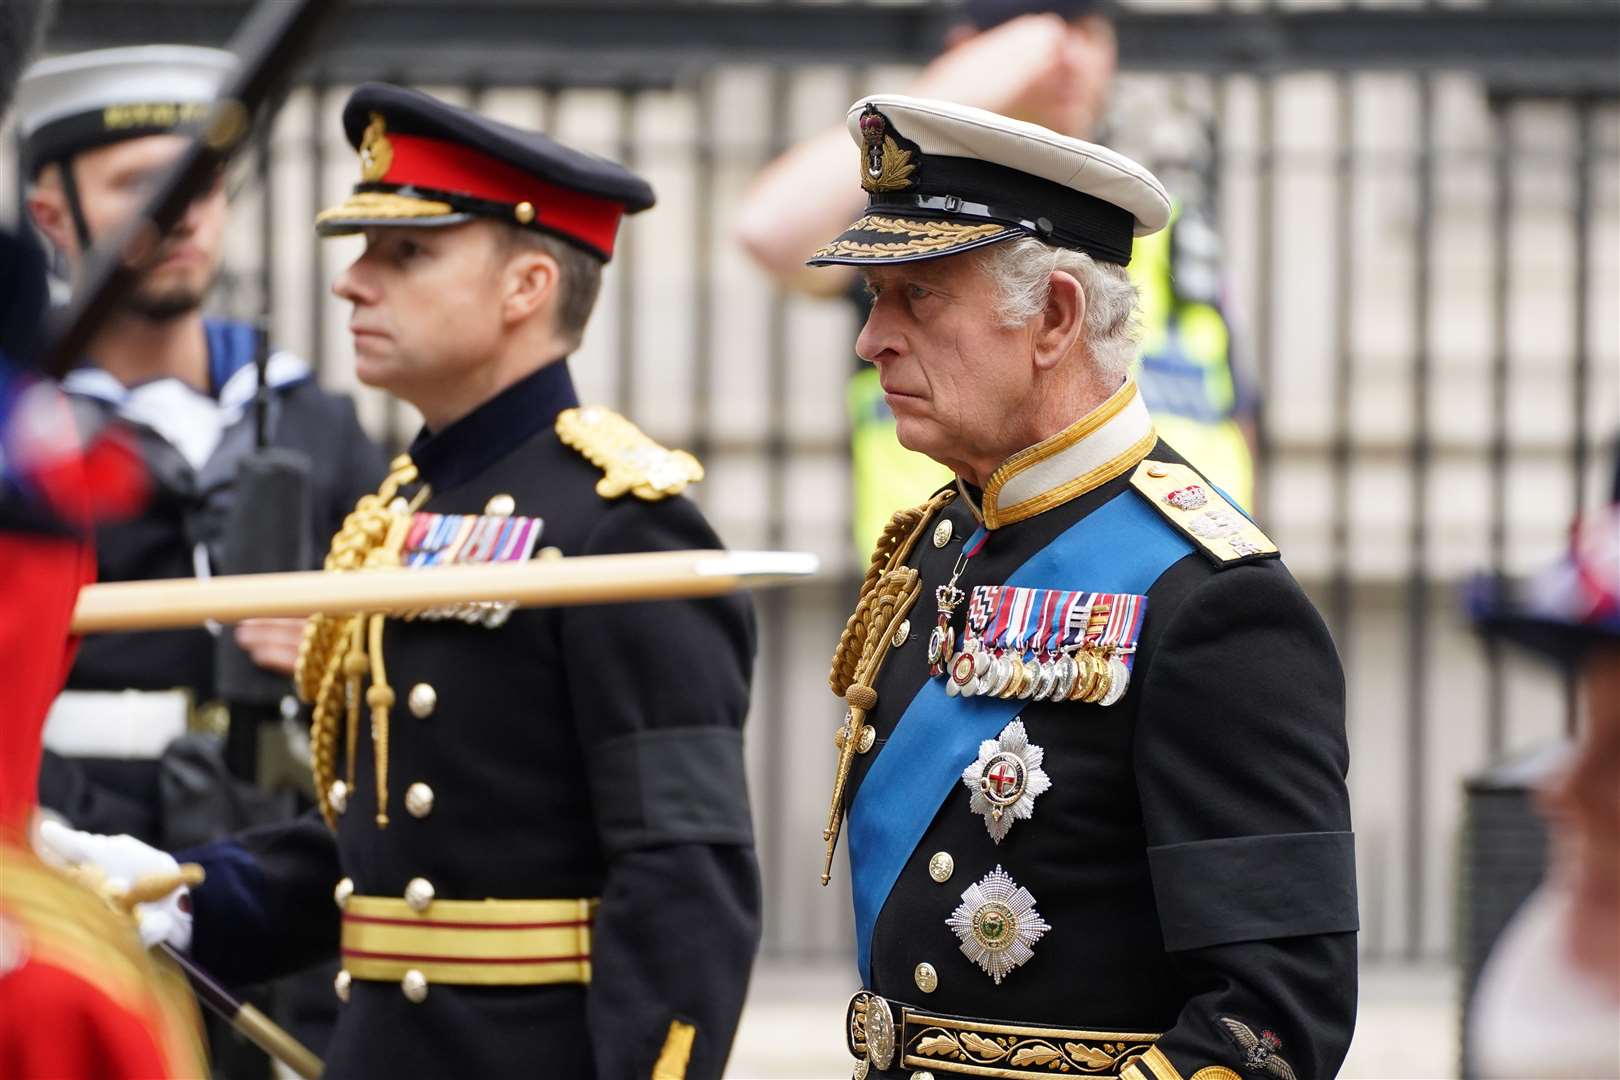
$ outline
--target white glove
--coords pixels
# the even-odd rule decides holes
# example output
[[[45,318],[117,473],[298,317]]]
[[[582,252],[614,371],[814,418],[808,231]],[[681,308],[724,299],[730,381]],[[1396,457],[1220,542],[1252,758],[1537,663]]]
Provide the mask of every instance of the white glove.
[[[41,854],[75,867],[95,867],[105,876],[107,888],[115,893],[125,893],[142,878],[156,874],[178,874],[181,867],[171,855],[125,834],[108,836],[78,831],[49,820],[40,821],[38,832]],[[137,904],[134,910],[142,943],[149,948],[163,941],[182,952],[190,948],[193,921],[189,888],[182,885],[158,900]]]

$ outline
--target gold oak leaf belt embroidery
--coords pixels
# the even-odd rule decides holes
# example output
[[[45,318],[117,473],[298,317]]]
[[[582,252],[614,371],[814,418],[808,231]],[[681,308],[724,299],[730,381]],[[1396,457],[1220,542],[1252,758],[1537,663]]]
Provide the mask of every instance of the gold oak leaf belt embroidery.
[[[947,692],[948,678],[930,678],[908,705],[858,791],[849,812],[849,846],[859,968],[865,985],[871,985],[870,952],[874,923],[905,863],[984,740],[994,738],[1025,704],[1017,698],[951,696]],[[1067,530],[1012,573],[1007,586],[1048,586],[1063,582],[1083,583],[1091,591],[1144,595],[1166,569],[1196,549],[1186,535],[1175,528],[1135,490],[1126,490]]]

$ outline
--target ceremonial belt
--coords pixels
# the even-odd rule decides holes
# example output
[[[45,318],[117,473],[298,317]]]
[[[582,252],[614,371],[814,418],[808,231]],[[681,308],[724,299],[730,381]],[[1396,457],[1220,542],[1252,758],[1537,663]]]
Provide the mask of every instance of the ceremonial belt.
[[[864,981],[871,982],[871,940],[877,918],[897,878],[946,798],[958,787],[963,768],[974,760],[980,741],[994,737],[1025,705],[1020,699],[947,697],[942,678],[929,679],[908,705],[856,793],[849,812],[849,844],[858,967]],[[1083,518],[1013,571],[1005,584],[1019,586],[1083,588],[1098,592],[1145,594],[1162,573],[1195,548],[1134,490],[1129,488]]]
[[[145,691],[131,689],[108,691],[63,690],[50,707],[43,734],[44,747],[64,756],[146,760],[159,758],[171,741],[185,734],[199,710],[194,710],[191,692],[185,689]]]
[[[863,1077],[873,1069],[926,1069],[937,1074],[1003,1078],[1070,1076],[1116,1080],[1123,1069],[1150,1053],[1161,1034],[1062,1027],[963,1017],[929,1011],[860,990],[851,999],[847,1008],[845,1033],[849,1052],[857,1059],[856,1076]]]
[[[591,928],[599,899],[481,900],[435,900],[420,914],[400,898],[351,895],[344,904],[341,938],[341,957],[344,970],[357,979],[398,981],[414,969],[432,983],[472,985],[529,985],[591,982]]]

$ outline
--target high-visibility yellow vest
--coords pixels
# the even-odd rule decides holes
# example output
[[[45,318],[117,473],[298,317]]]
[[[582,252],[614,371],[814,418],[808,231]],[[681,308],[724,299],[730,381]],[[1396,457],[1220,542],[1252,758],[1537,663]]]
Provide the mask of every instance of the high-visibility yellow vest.
[[[1219,307],[1219,269],[1213,231],[1196,218],[1184,222],[1178,205],[1169,228],[1134,241],[1130,272],[1140,295],[1142,342],[1133,371],[1159,434],[1242,507],[1252,506],[1253,461],[1238,418],[1244,406],[1232,369],[1230,328]],[[951,472],[929,458],[901,447],[896,436],[896,422],[885,401],[876,370],[868,365],[851,378],[846,393],[852,433],[853,531],[857,552],[869,551],[895,510],[919,503],[951,477]]]
[[[1219,307],[1221,289],[1217,240],[1208,225],[1197,219],[1184,220],[1178,204],[1167,229],[1135,240],[1129,271],[1139,293],[1142,338],[1133,371],[1159,434],[1240,506],[1253,506],[1253,458],[1237,417],[1245,410],[1233,372],[1230,328]]]

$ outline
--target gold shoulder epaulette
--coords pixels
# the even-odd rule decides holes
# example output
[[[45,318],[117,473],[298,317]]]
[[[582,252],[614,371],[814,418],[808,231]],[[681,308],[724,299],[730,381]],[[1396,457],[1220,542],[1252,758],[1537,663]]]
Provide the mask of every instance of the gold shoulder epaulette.
[[[1248,517],[1226,500],[1214,486],[1188,465],[1147,459],[1138,465],[1132,477],[1132,484],[1170,523],[1197,543],[1203,552],[1218,566],[1234,565],[1242,562],[1278,556],[1278,547]]]
[[[697,459],[687,451],[667,449],[650,438],[628,419],[608,409],[590,406],[565,410],[557,418],[555,430],[562,442],[579,452],[605,473],[596,486],[597,493],[605,499],[615,499],[629,492],[644,500],[655,501],[681,493],[688,484],[702,479],[705,471]]]

